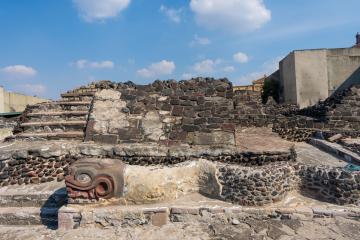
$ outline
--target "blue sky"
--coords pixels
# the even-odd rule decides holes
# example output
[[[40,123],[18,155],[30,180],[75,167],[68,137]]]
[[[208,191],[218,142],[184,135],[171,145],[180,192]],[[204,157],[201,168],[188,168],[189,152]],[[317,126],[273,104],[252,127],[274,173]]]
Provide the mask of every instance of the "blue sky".
[[[107,79],[115,81],[126,81],[131,80],[137,83],[148,83],[158,79],[186,79],[193,76],[227,77],[236,84],[245,84],[275,69],[279,60],[295,49],[348,47],[354,45],[356,32],[360,30],[360,0],[225,0],[52,0],[1,0],[0,5],[0,82],[7,90],[56,99],[60,93],[95,80]]]

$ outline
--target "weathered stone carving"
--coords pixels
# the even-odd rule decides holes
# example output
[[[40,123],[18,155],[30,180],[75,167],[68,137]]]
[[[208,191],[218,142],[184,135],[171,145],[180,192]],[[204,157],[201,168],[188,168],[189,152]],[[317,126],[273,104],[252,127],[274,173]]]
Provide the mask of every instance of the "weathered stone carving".
[[[65,179],[68,195],[68,199],[69,203],[78,203],[95,202],[101,199],[119,198],[123,195],[124,183],[124,165],[121,161],[112,159],[81,159],[70,167],[70,174]]]

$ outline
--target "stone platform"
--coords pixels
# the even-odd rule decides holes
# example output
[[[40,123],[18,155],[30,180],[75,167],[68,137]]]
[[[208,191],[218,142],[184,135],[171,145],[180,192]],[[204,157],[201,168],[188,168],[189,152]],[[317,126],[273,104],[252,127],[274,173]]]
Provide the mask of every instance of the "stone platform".
[[[358,230],[360,227],[360,222],[352,218],[345,218],[340,216],[328,217],[314,217],[311,219],[300,214],[286,215],[282,218],[272,218],[264,217],[254,214],[242,215],[209,214],[200,218],[201,221],[190,221],[197,216],[190,217],[189,221],[177,222],[169,222],[161,227],[155,226],[151,224],[143,225],[138,225],[103,227],[99,224],[93,227],[90,227],[55,231],[39,225],[23,226],[4,225],[0,226],[0,239],[27,239],[31,240],[46,239],[51,239],[66,240],[70,239],[87,240],[110,239],[123,240],[136,239],[157,240],[161,239],[178,240],[184,239],[195,240],[234,239],[240,240],[257,239],[277,240],[282,239],[312,240],[325,239],[349,240],[358,239]],[[289,220],[289,216],[294,217]]]
[[[306,219],[310,221],[314,218],[329,217],[329,218],[340,217],[351,219],[360,219],[360,209],[355,206],[342,207],[328,203],[324,203],[297,193],[298,192],[290,192],[283,200],[271,206],[263,207],[246,207],[208,198],[198,194],[192,194],[174,201],[154,204],[126,206],[117,206],[104,204],[84,205],[70,205],[62,207],[59,211],[59,229],[70,229],[80,227],[88,228],[97,225],[105,228],[121,226],[122,227],[144,225],[162,226],[170,223],[179,222],[200,222],[214,215],[221,216],[228,219],[240,219],[249,216],[255,216],[266,219]]]

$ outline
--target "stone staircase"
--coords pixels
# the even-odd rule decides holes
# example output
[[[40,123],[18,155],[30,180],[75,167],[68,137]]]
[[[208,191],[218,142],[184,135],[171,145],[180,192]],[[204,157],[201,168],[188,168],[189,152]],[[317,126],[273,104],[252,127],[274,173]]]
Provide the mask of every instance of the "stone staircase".
[[[79,88],[61,95],[62,99],[58,101],[54,101],[36,104],[28,107],[20,118],[20,122],[14,131],[14,138],[19,139],[45,139],[49,140],[68,139],[77,139],[81,140],[84,139],[84,134],[90,109],[92,105],[92,101],[97,90],[93,88]]]
[[[58,224],[58,212],[61,207],[66,204],[67,198],[67,194],[65,188],[62,188],[57,190],[40,192],[32,189],[33,193],[25,192],[21,189],[19,194],[4,194],[4,192],[0,192],[0,225],[44,225],[52,229],[56,229]]]

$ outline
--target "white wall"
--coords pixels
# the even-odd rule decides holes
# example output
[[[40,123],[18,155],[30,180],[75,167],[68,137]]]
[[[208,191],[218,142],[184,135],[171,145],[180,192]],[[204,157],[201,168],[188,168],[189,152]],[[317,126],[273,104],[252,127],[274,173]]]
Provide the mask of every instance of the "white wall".
[[[283,101],[296,104],[297,102],[296,80],[295,69],[295,57],[294,52],[292,52],[280,62],[280,83],[283,90]]]
[[[30,105],[42,102],[44,102],[49,101],[46,99],[39,98],[37,97],[29,96],[17,93],[8,92],[3,89],[5,88],[0,87],[0,113],[13,112],[20,112],[24,111],[27,105]]]
[[[295,62],[296,84],[297,103],[301,108],[309,106],[316,104],[320,100],[325,100],[328,96],[328,89],[327,64],[327,54],[326,50],[312,50],[310,51],[295,51]]]
[[[4,112],[5,111],[4,96],[4,88],[2,87],[0,87],[0,113]]]

